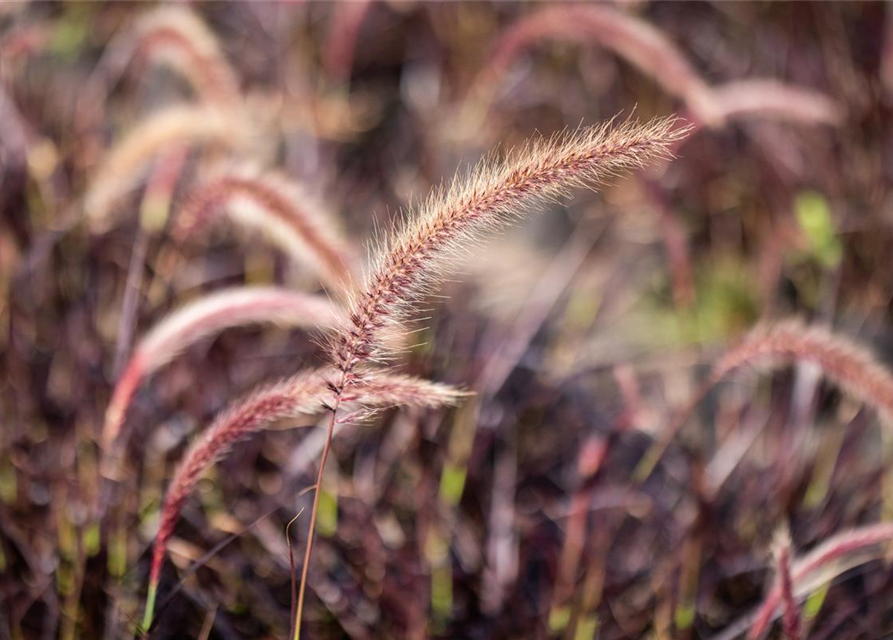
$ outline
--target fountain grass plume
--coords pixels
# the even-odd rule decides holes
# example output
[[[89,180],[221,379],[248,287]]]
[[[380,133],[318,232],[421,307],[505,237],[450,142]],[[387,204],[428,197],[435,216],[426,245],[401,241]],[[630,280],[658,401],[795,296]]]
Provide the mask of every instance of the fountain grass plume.
[[[490,155],[465,174],[457,176],[450,185],[435,189],[416,212],[402,216],[373,253],[372,265],[361,288],[352,294],[348,306],[348,319],[329,343],[329,358],[341,375],[329,387],[332,393],[331,417],[317,475],[317,488],[321,481],[339,409],[349,386],[362,384],[363,373],[358,366],[385,360],[395,339],[404,336],[404,322],[412,315],[418,302],[436,289],[457,262],[456,258],[482,242],[485,236],[524,216],[531,207],[561,197],[574,187],[595,187],[624,171],[670,156],[669,147],[688,133],[689,127],[672,118],[657,118],[643,124],[631,119],[559,134],[547,139],[537,138],[500,160]],[[318,510],[320,491],[315,493],[293,627],[293,640],[299,640],[304,600]]]
[[[409,375],[391,373],[380,370],[366,370],[359,376],[360,382],[343,395],[341,402],[359,404],[370,407],[413,406],[423,408],[435,408],[452,405],[459,399],[472,394],[446,384],[428,381]],[[338,377],[333,372],[329,379]]]
[[[255,392],[246,399],[236,403],[221,413],[184,455],[173,477],[163,503],[160,524],[153,545],[147,600],[142,627],[145,632],[151,627],[158,584],[168,543],[185,502],[203,472],[226,453],[234,443],[278,420],[314,413],[322,408],[320,403],[325,382],[314,371],[301,373],[286,380]]]
[[[330,347],[331,359],[348,377],[359,362],[380,360],[387,357],[388,332],[398,332],[420,299],[435,290],[459,257],[481,242],[485,236],[524,216],[530,208],[566,194],[573,187],[594,187],[625,170],[643,166],[668,154],[667,148],[689,131],[674,118],[658,118],[644,124],[631,120],[587,128],[532,141],[502,161],[487,156],[466,175],[456,177],[449,186],[436,189],[414,214],[405,214],[394,226],[389,237],[381,242],[373,254],[372,264],[362,289],[353,296],[349,309],[349,321],[337,334]]]
[[[233,445],[283,419],[314,415],[327,408],[325,402],[326,390],[332,386],[331,377],[339,372],[332,369],[303,371],[290,378],[255,391],[246,398],[232,404],[220,414],[183,456],[172,479],[162,507],[160,525],[153,544],[147,600],[142,626],[145,631],[151,626],[159,581],[168,543],[184,504],[204,471],[224,456]],[[452,405],[467,394],[456,388],[402,375],[394,375],[379,371],[371,374],[352,389],[352,397],[343,401],[370,406],[412,406],[432,408]]]

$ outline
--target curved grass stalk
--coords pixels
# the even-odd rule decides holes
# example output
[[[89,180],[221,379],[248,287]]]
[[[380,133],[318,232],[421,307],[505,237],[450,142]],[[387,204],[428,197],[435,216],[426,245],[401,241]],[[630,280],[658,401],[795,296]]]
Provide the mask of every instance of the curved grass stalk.
[[[893,523],[881,523],[852,529],[833,536],[792,564],[790,571],[791,583],[796,587],[814,572],[837,560],[848,556],[867,547],[893,540]],[[748,633],[748,640],[756,640],[763,635],[778,608],[785,600],[784,585],[777,582],[761,605]]]
[[[114,390],[105,418],[102,436],[103,450],[108,449],[117,438],[132,397],[141,382],[198,340],[231,328],[262,323],[272,323],[290,327],[302,327],[310,329],[326,329],[335,327],[343,313],[339,307],[324,297],[299,293],[276,287],[236,287],[207,295],[185,305],[164,318],[150,330],[138,343]]]
[[[576,42],[582,44],[597,42],[634,66],[657,83],[666,93],[681,100],[688,108],[698,124],[714,127],[731,120],[754,116],[808,124],[839,124],[843,117],[843,110],[837,102],[822,93],[771,79],[749,79],[737,80],[712,88],[681,51],[661,30],[628,13],[604,6],[562,4],[544,7],[521,18],[502,33],[495,42],[481,72],[473,82],[469,95],[468,108],[480,110],[480,115],[485,115],[500,79],[521,53],[541,42],[551,40]]]
[[[177,218],[172,234],[175,242],[181,243],[204,230],[219,212],[225,212],[238,224],[263,231],[265,235],[298,262],[309,265],[319,273],[324,282],[337,291],[341,290],[350,282],[352,257],[346,242],[333,223],[333,216],[296,184],[283,176],[272,172],[262,174],[254,168],[246,167],[222,172],[195,187],[188,197]]]
[[[715,385],[730,372],[743,366],[767,363],[772,366],[784,365],[796,361],[807,361],[817,364],[826,377],[855,398],[874,408],[887,424],[893,425],[893,375],[884,367],[878,364],[870,352],[853,342],[820,327],[808,327],[797,321],[786,321],[781,323],[756,328],[740,343],[719,360],[713,368],[709,380],[711,386]]]
[[[719,123],[720,117],[710,88],[678,48],[657,28],[634,16],[607,6],[591,4],[587,5],[558,4],[543,7],[522,17],[502,33],[493,45],[487,61],[472,85],[470,104],[474,104],[485,113],[499,79],[522,51],[545,40],[571,41],[586,44],[596,42],[622,58],[651,78],[667,93],[682,100],[698,119],[711,126]]]
[[[679,412],[664,432],[661,438],[644,457],[633,474],[641,482],[649,476],[675,436],[710,390],[734,370],[744,366],[765,364],[776,367],[799,361],[807,361],[816,364],[827,378],[843,390],[876,410],[884,423],[893,427],[893,373],[878,364],[870,352],[858,345],[823,328],[805,326],[801,322],[788,320],[772,325],[761,325],[754,329],[735,347],[730,350],[714,365],[709,376],[683,410]]]
[[[152,158],[165,147],[176,144],[192,145],[201,144],[213,144],[230,149],[246,147],[250,138],[243,120],[235,117],[230,113],[213,107],[201,106],[174,106],[157,112],[147,118],[133,129],[107,153],[104,160],[96,171],[84,200],[85,211],[93,226],[100,230],[107,227],[109,214],[114,202],[128,190],[136,186],[147,169]]]
[[[197,95],[205,102],[223,107],[237,105],[241,100],[238,77],[222,52],[216,36],[196,13],[184,7],[167,5],[155,9],[143,15],[128,29],[119,35],[106,50],[98,70],[108,80],[113,82],[132,64],[138,67],[154,63],[165,64],[187,80]]]
[[[838,125],[845,115],[839,103],[823,93],[772,79],[744,79],[730,82],[713,88],[712,93],[717,109],[723,120],[738,120],[751,117],[763,119],[821,125]]]

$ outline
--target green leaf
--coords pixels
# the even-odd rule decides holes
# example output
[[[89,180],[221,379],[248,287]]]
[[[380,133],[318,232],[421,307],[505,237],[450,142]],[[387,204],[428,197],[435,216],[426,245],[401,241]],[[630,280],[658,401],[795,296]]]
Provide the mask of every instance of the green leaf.
[[[804,615],[806,619],[812,619],[816,617],[821,609],[830,587],[830,583],[827,583],[817,591],[810,595],[805,604],[804,609]]]
[[[795,200],[795,212],[797,220],[809,245],[808,250],[809,256],[824,266],[830,268],[838,265],[842,257],[842,248],[837,236],[829,205],[824,197],[817,192],[810,191],[799,194]]]
[[[447,464],[444,468],[441,477],[440,487],[439,491],[441,500],[448,505],[456,505],[461,498],[464,488],[466,477],[466,469],[457,467],[451,464]]]

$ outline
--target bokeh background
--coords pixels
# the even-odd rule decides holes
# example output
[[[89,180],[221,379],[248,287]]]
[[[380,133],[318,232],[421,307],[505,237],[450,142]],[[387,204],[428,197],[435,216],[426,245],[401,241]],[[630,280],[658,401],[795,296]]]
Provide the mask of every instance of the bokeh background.
[[[227,231],[174,249],[167,230],[206,163],[231,157],[280,170],[326,205],[359,254],[391,218],[488,152],[511,149],[530,138],[619,118],[677,114],[696,126],[671,163],[614,180],[597,194],[581,191],[477,250],[420,320],[418,344],[396,362],[400,370],[474,390],[476,396],[448,411],[390,411],[338,432],[327,470],[304,631],[308,638],[741,638],[773,580],[772,540],[785,527],[800,554],[842,530],[893,518],[893,439],[873,412],[824,383],[816,368],[801,364],[766,375],[747,369],[711,392],[671,441],[661,439],[720,353],[759,321],[793,317],[828,326],[889,362],[893,345],[893,177],[893,12],[885,3],[809,2],[438,3],[366,1],[349,3],[186,3],[178,7],[207,25],[236,79],[242,110],[231,140],[185,141],[154,151],[133,176],[102,161],[140,122],[173,105],[218,99],[194,80],[181,52],[155,57],[138,28],[158,7],[145,3],[3,3],[0,18],[0,638],[132,638],[145,594],[148,553],[163,491],[187,443],[228,403],[258,386],[323,360],[318,343],[307,332],[268,328],[233,329],[195,344],[141,387],[126,418],[133,432],[115,516],[97,522],[90,508],[99,493],[98,436],[112,388],[136,339],[174,308],[225,286],[272,283],[314,292],[320,283],[262,236]],[[323,431],[281,427],[247,440],[203,478],[178,525],[165,572],[153,638],[276,638],[288,635],[291,580],[285,525],[310,504]],[[825,566],[801,589],[803,637],[877,639],[893,632],[893,576],[883,546]],[[89,194],[100,180],[125,183],[101,229],[90,223]],[[298,558],[308,533],[306,512],[289,530]],[[161,172],[168,197],[158,205],[144,183]],[[667,449],[646,475],[641,462],[664,443]],[[181,161],[166,179],[160,158]]]

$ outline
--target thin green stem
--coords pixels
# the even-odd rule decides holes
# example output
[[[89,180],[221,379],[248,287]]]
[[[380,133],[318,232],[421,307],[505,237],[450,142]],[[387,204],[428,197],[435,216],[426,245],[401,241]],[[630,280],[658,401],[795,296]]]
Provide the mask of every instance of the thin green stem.
[[[148,633],[152,623],[157,593],[157,584],[150,584],[148,591],[144,615],[141,628],[144,633]]]

